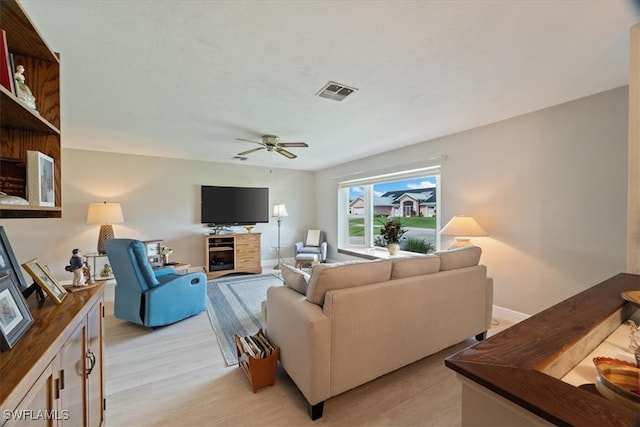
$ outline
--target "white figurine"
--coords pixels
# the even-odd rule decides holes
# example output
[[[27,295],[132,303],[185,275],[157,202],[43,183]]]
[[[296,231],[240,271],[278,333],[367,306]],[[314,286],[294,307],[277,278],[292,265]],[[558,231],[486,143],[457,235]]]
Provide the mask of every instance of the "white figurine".
[[[35,103],[35,98],[32,93],[30,89],[26,84],[24,75],[25,69],[23,65],[18,65],[15,72],[14,76],[16,84],[16,92],[18,98],[26,103],[28,107],[32,109],[37,111]]]

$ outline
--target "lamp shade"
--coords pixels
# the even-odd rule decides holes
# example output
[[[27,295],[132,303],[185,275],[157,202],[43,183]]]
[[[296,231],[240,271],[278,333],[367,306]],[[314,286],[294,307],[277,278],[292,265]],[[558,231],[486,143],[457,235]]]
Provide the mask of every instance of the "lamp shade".
[[[444,226],[440,232],[441,235],[466,236],[487,236],[488,234],[472,217],[460,215],[461,216],[455,216]]]
[[[272,216],[280,218],[281,217],[287,217],[288,215],[287,209],[285,204],[275,204],[273,208],[273,212]]]
[[[101,203],[91,203],[89,206],[87,218],[87,224],[115,224],[124,222],[121,205],[118,203],[110,203],[105,202]]]

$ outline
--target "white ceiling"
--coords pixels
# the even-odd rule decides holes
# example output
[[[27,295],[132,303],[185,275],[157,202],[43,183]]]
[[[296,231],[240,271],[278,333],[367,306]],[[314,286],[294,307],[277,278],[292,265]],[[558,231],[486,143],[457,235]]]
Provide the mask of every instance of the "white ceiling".
[[[408,146],[628,84],[628,28],[640,20],[640,14],[630,1],[525,1],[292,1],[76,1],[23,0],[23,6],[54,50],[61,53],[63,147],[287,168],[316,170],[398,147]],[[290,149],[300,157],[291,161],[276,153],[255,152],[245,162],[231,159],[236,153],[257,147],[234,138],[259,139],[262,134],[276,134],[284,141],[305,141],[311,147]],[[314,96],[330,79],[360,89],[347,99],[337,102]]]

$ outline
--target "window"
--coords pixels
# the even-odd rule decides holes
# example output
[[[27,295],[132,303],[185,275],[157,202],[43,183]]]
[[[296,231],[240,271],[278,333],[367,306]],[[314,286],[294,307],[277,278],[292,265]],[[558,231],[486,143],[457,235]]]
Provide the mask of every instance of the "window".
[[[403,235],[400,242],[401,250],[412,252],[425,253],[435,251],[439,244],[439,239],[437,233],[439,221],[438,215],[440,199],[439,195],[440,167],[431,167],[417,170],[347,181],[339,183],[338,205],[339,247],[344,249],[355,250],[387,246],[379,231],[389,217],[397,217],[408,231]]]

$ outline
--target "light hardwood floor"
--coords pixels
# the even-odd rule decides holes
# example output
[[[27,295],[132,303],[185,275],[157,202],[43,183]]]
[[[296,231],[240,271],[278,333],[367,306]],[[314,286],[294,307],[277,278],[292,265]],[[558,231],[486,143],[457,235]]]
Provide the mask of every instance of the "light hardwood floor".
[[[107,400],[106,423],[110,426],[237,426],[250,425],[273,426],[377,426],[456,426],[461,424],[460,386],[453,371],[444,366],[444,358],[476,342],[471,339],[326,401],[323,418],[311,422],[306,409],[306,400],[279,365],[275,386],[262,388],[254,394],[247,379],[237,366],[226,367],[213,330],[206,312],[172,325],[152,330],[113,318],[113,284],[108,284],[106,290],[106,394]],[[506,325],[502,321],[499,328]]]

